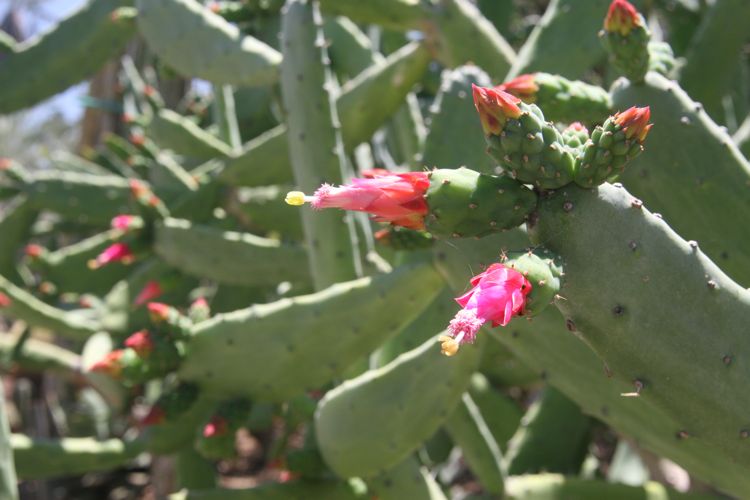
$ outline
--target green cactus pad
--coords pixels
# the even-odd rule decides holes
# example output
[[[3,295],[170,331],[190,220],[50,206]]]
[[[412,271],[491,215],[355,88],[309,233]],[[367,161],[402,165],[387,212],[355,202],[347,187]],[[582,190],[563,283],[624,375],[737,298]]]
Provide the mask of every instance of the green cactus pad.
[[[638,398],[652,403],[674,421],[672,433],[676,448],[705,450],[743,467],[750,465],[750,450],[742,436],[748,426],[746,409],[750,403],[747,390],[748,366],[740,362],[750,347],[750,340],[742,332],[750,317],[750,292],[733,282],[693,244],[683,240],[660,218],[650,213],[623,188],[605,184],[593,191],[571,186],[562,189],[540,204],[539,220],[531,229],[532,238],[559,254],[565,260],[566,272],[557,306],[572,326],[590,345],[616,376],[631,380]],[[619,263],[604,274],[597,271],[613,261]],[[732,483],[724,478],[721,487],[732,488]],[[710,480],[718,485],[721,478],[714,476]]]
[[[230,146],[211,134],[203,130],[193,121],[169,109],[161,109],[153,117],[147,128],[147,132],[152,139],[163,148],[170,149],[179,154],[201,160],[206,160],[216,157],[228,156],[231,152]]]
[[[462,167],[458,169],[436,169],[430,172],[430,187],[425,195],[430,211],[425,220],[427,230],[437,237],[467,237],[482,236],[494,232],[519,226],[536,205],[536,194],[518,182],[504,175],[494,176],[479,173]]]
[[[603,88],[580,81],[567,79],[561,76],[548,73],[538,72],[534,74],[534,82],[538,87],[534,101],[544,112],[546,119],[556,122],[564,122],[569,123],[578,121],[590,124],[603,122],[611,113],[611,99],[608,92]]]
[[[133,0],[89,0],[86,5],[49,31],[26,42],[16,45],[16,51],[4,54],[0,67],[0,87],[2,91],[0,98],[0,113],[8,113],[28,107],[68,88],[93,74],[110,59],[121,51],[135,32],[135,9],[131,8]]]
[[[239,29],[194,0],[138,0],[138,25],[150,48],[166,62],[181,73],[219,83],[250,86],[257,86],[273,83],[277,80],[281,54],[262,42],[249,36],[243,36]]]
[[[439,291],[440,278],[430,266],[422,264],[397,268],[390,274],[338,284],[315,294],[288,299],[216,316],[193,327],[193,335],[187,347],[187,354],[180,371],[181,378],[198,382],[204,390],[219,394],[241,395],[278,401],[283,401],[308,389],[314,389],[340,375],[348,366],[409,324],[432,300]]]

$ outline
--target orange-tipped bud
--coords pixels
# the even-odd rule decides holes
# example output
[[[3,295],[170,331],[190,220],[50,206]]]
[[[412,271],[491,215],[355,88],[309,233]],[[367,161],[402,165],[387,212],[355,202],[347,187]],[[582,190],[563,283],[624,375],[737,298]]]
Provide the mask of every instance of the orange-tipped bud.
[[[633,28],[641,25],[641,18],[635,7],[626,0],[613,0],[609,8],[604,24],[604,28],[607,32],[612,33],[617,32],[624,36],[628,34]]]
[[[130,182],[130,187],[131,193],[135,199],[144,204],[153,207],[160,205],[161,201],[151,190],[150,188],[139,180],[131,179]]]
[[[124,345],[132,349],[141,357],[146,357],[154,350],[154,344],[150,334],[147,330],[141,330],[131,335],[124,341]]]
[[[132,144],[139,147],[144,145],[146,141],[145,135],[139,134],[134,133],[130,135],[129,139]]]
[[[163,291],[158,281],[151,281],[147,282],[145,286],[143,287],[134,300],[134,307],[139,307],[148,302],[152,301],[162,295]]]
[[[33,259],[38,259],[46,252],[45,248],[37,244],[29,244],[24,248],[24,253],[28,258]]]
[[[483,129],[486,135],[500,135],[508,118],[517,118],[523,113],[517,104],[520,103],[520,99],[502,90],[484,87],[480,87],[472,84],[472,89],[475,106],[479,114]]]
[[[572,122],[567,128],[568,130],[572,130],[578,132],[583,132],[587,133],[589,132],[587,128],[580,122]]]
[[[11,305],[12,304],[12,300],[5,293],[1,292],[0,293],[0,308],[5,308]]]
[[[643,142],[652,126],[649,122],[650,118],[650,108],[647,106],[642,108],[632,107],[623,112],[616,113],[614,117],[615,122],[624,130],[625,136],[629,139],[635,138],[639,143]]]
[[[107,354],[103,359],[91,366],[90,371],[93,372],[104,373],[113,378],[119,378],[121,374],[122,370],[121,358],[124,351],[120,350],[116,350]]]
[[[167,321],[169,317],[171,309],[169,305],[162,303],[154,302],[150,302],[147,306],[149,313],[150,318],[153,323],[159,323]]]
[[[511,94],[528,103],[534,102],[539,88],[535,81],[535,74],[523,74],[494,88]]]

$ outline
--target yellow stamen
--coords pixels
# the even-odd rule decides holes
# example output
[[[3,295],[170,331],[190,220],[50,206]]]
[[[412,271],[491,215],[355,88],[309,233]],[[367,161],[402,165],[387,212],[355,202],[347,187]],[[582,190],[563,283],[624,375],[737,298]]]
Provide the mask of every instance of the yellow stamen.
[[[285,198],[285,202],[290,205],[295,206],[299,206],[303,205],[307,201],[309,201],[303,192],[299,191],[291,191],[287,193]]]
[[[457,340],[452,337],[445,335],[441,335],[438,339],[439,342],[441,342],[441,353],[446,356],[450,357],[454,355],[458,352],[460,344]]]

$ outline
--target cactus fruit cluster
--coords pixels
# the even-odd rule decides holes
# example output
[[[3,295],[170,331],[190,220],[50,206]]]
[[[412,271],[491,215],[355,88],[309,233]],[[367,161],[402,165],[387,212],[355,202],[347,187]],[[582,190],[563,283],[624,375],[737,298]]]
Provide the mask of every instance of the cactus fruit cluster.
[[[176,478],[156,493],[171,498],[407,499],[706,498],[750,496],[750,290],[750,164],[746,156],[750,124],[750,65],[745,48],[750,11],[744,1],[552,0],[541,13],[536,2],[472,0],[283,0],[202,2],[197,0],[91,0],[42,36],[19,43],[0,31],[0,114],[23,110],[92,76],[110,60],[117,71],[117,93],[96,105],[118,117],[114,132],[79,154],[58,154],[42,168],[0,158],[0,322],[0,367],[9,395],[0,399],[0,499],[15,500],[43,480],[127,471],[150,464],[155,475],[162,456],[173,455]],[[240,457],[251,462],[262,484],[237,491],[219,487],[219,473]],[[35,401],[31,381],[42,380],[75,404]],[[56,426],[37,425],[45,404]],[[197,78],[208,93],[184,91]],[[542,14],[532,31],[519,27]]]

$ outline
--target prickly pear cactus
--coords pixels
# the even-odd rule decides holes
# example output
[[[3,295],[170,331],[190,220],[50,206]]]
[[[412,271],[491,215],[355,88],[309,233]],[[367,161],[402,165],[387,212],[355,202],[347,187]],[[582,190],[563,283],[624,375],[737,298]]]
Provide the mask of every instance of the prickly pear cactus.
[[[43,34],[21,41],[0,30],[0,114],[21,111],[92,77],[79,153],[59,151],[37,161],[0,158],[0,363],[4,392],[0,405],[0,498],[77,497],[93,477],[102,495],[140,498],[147,487],[158,498],[444,499],[449,498],[749,498],[750,434],[746,324],[750,324],[750,234],[742,217],[750,211],[750,165],[746,156],[750,125],[747,5],[738,0],[708,2],[597,0],[496,0],[265,0],[260,2],[177,0],[90,0]],[[232,488],[234,475],[252,487]]]

